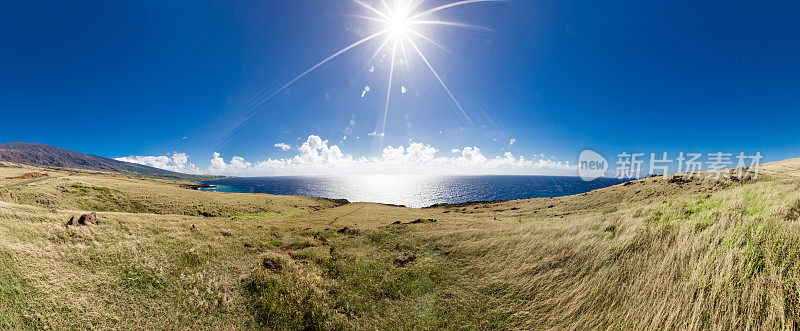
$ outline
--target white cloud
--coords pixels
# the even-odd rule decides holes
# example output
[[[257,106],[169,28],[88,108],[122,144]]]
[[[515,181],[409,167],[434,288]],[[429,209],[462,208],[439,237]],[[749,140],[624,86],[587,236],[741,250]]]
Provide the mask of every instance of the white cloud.
[[[188,162],[188,156],[184,153],[176,153],[159,156],[131,156],[115,158],[115,160],[139,164],[176,172],[194,174],[199,174],[203,172],[198,167],[193,164]]]
[[[292,157],[274,159],[270,158],[260,161],[248,161],[241,157],[235,155],[227,163],[219,153],[214,153],[207,171],[203,172],[188,161],[186,155],[176,153],[171,157],[133,157],[123,158],[138,161],[151,161],[148,165],[165,169],[173,167],[169,170],[179,171],[177,165],[181,165],[188,170],[183,172],[239,176],[306,175],[395,174],[448,175],[516,174],[575,175],[575,168],[567,162],[535,155],[529,160],[522,156],[516,156],[509,152],[493,158],[484,156],[479,147],[471,146],[451,150],[454,156],[438,156],[439,150],[431,145],[410,141],[407,146],[386,146],[379,156],[357,158],[345,153],[336,145],[329,145],[329,142],[316,135],[310,135],[297,150],[297,154]]]
[[[516,141],[516,139],[512,138],[509,140],[509,146],[512,146]]]
[[[290,150],[291,148],[291,146],[285,143],[281,143],[283,142],[274,144],[274,147],[279,148],[284,151]]]
[[[235,176],[246,173],[252,168],[253,164],[246,161],[243,157],[234,156],[230,163],[226,163],[219,153],[215,152],[211,160],[211,164],[209,167],[209,173],[217,175],[230,175]]]
[[[456,160],[463,164],[477,164],[485,162],[486,158],[481,154],[478,147],[464,147],[461,153],[461,157],[457,158]]]

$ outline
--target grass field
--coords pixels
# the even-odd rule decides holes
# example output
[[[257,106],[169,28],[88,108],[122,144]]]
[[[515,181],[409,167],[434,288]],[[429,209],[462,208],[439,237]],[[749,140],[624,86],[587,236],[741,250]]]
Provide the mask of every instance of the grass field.
[[[797,329],[800,325],[800,160],[789,160],[764,166],[759,179],[719,180],[692,177],[684,181],[649,178],[569,197],[455,205],[416,209],[366,203],[341,204],[330,200],[257,194],[228,194],[181,189],[183,182],[98,173],[53,171],[7,164],[0,168],[0,328],[43,329],[177,328],[230,329],[461,329],[465,328],[500,329]],[[69,217],[96,210],[99,224],[80,227],[64,226]],[[51,177],[43,180],[3,179],[33,171],[48,172]],[[412,252],[417,258],[408,264],[395,263],[396,256]]]

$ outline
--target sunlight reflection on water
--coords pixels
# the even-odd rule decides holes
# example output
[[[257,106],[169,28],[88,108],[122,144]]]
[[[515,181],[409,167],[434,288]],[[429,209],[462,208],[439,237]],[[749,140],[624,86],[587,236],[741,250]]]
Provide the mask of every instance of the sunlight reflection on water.
[[[364,175],[329,177],[294,176],[243,178],[232,178],[206,182],[215,186],[210,190],[227,192],[263,193],[345,199],[354,202],[372,202],[403,205],[411,207],[423,207],[439,203],[456,203],[474,201],[516,199],[559,196],[576,194],[620,183],[622,180],[602,178],[587,183],[576,177],[540,176],[434,176],[412,175],[371,175]]]

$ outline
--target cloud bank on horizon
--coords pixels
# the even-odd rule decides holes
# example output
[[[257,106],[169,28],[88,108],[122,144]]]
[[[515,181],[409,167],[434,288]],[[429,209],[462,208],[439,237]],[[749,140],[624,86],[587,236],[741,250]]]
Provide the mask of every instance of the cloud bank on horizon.
[[[575,167],[568,162],[564,162],[541,155],[528,159],[523,156],[515,156],[509,152],[493,158],[484,156],[478,147],[465,147],[451,150],[452,156],[437,156],[439,149],[423,143],[410,141],[408,146],[386,146],[379,157],[354,157],[341,151],[338,145],[329,145],[328,141],[311,134],[304,143],[298,148],[295,156],[286,158],[268,159],[252,162],[235,155],[227,163],[220,154],[215,152],[206,171],[189,162],[189,157],[184,153],[175,152],[171,154],[159,156],[131,156],[115,158],[116,160],[140,164],[183,173],[240,176],[313,175],[396,174],[459,175],[525,174],[530,175],[575,175]],[[274,146],[286,151],[290,149],[288,145],[279,143]]]

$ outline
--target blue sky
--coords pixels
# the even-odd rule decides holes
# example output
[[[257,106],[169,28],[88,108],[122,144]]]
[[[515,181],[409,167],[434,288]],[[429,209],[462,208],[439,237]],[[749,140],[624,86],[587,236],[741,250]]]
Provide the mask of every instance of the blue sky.
[[[530,160],[540,155],[574,163],[580,150],[591,148],[610,158],[620,152],[761,152],[768,161],[798,156],[800,113],[800,4],[792,1],[755,2],[747,1],[513,1],[464,5],[435,13],[438,18],[484,26],[492,31],[441,26],[423,30],[449,51],[417,39],[417,43],[472,121],[466,119],[412,49],[397,66],[383,139],[368,135],[382,127],[389,61],[368,60],[381,41],[370,41],[323,65],[252,111],[247,109],[250,99],[272,92],[323,58],[375,31],[375,24],[352,16],[369,13],[350,0],[258,1],[76,1],[3,2],[0,6],[0,107],[0,140],[38,142],[102,156],[157,156],[184,152],[199,169],[210,167],[215,152],[227,161],[235,155],[250,162],[294,158],[314,134],[354,160],[384,155],[386,146],[409,146],[410,141],[437,148],[435,157],[463,156],[464,147],[477,147],[488,160],[509,152]],[[431,8],[449,1],[428,0],[421,7]],[[286,151],[273,146],[282,142],[293,147]]]

